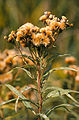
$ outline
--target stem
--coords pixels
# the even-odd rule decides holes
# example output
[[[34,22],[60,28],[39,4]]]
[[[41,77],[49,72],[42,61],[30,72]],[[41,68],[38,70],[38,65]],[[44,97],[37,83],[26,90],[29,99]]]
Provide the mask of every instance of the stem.
[[[23,62],[26,64],[27,64],[25,59],[22,54],[22,52],[19,47],[17,43],[16,42],[16,46],[20,53],[22,57]]]
[[[75,78],[72,78],[71,90],[75,90]]]
[[[40,78],[40,65],[38,65],[37,77],[38,89],[39,101],[39,106],[38,111],[40,114],[42,107],[42,101],[41,90],[41,86],[40,81],[41,83]],[[37,119],[40,120],[40,117]]]

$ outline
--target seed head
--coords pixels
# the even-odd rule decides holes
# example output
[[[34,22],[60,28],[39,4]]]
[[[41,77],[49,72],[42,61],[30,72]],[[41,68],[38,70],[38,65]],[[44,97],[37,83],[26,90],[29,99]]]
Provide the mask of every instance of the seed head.
[[[47,26],[40,28],[36,26],[35,26],[31,23],[27,23],[18,28],[16,32],[14,31],[11,32],[8,37],[6,35],[4,38],[9,40],[7,41],[13,43],[18,42],[24,47],[41,47],[43,45],[45,48],[51,46],[56,40],[58,36],[62,31],[68,27],[71,27],[72,25],[71,23],[70,25],[66,17],[64,16],[61,17],[61,19],[58,18],[50,12],[47,11],[43,13],[45,14],[43,15],[38,19],[41,21]]]

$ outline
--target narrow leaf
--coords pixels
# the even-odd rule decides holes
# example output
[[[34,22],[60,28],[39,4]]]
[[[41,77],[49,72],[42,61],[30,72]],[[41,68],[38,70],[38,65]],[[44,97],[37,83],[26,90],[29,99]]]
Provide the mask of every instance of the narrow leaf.
[[[55,60],[58,56],[59,57],[69,56],[71,54],[60,54],[58,53],[54,55],[47,59],[47,62]]]
[[[79,70],[73,69],[74,68],[64,67],[57,67],[59,68],[54,68],[49,71],[45,74],[42,76],[44,77],[53,72],[59,70],[71,70],[77,72],[79,72]]]
[[[60,93],[56,90],[53,91],[49,93],[48,94],[46,98],[52,97],[56,97],[60,96]]]
[[[48,87],[43,90],[43,92],[45,92],[49,90],[61,90],[63,88],[55,87],[51,86],[53,87]]]
[[[68,92],[69,93],[78,93],[79,95],[79,91],[76,91],[68,89],[64,89],[57,87],[47,87],[44,91],[43,89],[43,93],[44,93],[49,90],[54,90],[63,91],[63,90]]]
[[[15,111],[17,112],[18,103],[19,99],[19,95],[18,97],[15,104]]]
[[[19,98],[18,100],[21,101],[27,101],[31,103],[37,107],[39,108],[39,105],[35,103],[28,99],[23,99]],[[13,99],[0,103],[0,106],[13,102],[17,100],[16,97],[15,99]]]
[[[66,107],[74,107],[74,105],[68,104],[60,104],[62,105],[58,105],[54,107],[53,107],[46,112],[46,114],[48,117],[51,113],[52,112],[56,109],[61,107],[65,108],[69,113],[71,111]]]
[[[31,56],[30,56],[23,54],[21,55],[15,55],[13,58],[13,59],[18,56],[22,56],[27,58],[31,60],[33,63],[34,61]]]
[[[66,94],[69,98],[77,104],[79,104],[79,102],[74,99],[70,94]]]
[[[45,119],[45,120],[49,120],[49,118],[44,114],[39,113],[39,116]]]
[[[13,93],[14,91],[14,95],[15,94],[22,99],[26,99],[25,96],[22,95],[16,88],[11,85],[7,84],[4,85],[9,88]],[[25,106],[29,109],[33,110],[33,109],[29,102],[25,101],[22,101]]]
[[[0,103],[0,106],[10,103],[16,101],[16,99],[13,99]]]
[[[35,88],[30,87],[26,87],[22,89],[21,92],[22,94],[25,90],[26,91],[30,89],[36,90],[37,92],[37,89]]]
[[[6,73],[8,74],[12,72],[17,69],[21,69],[26,72],[29,77],[32,78],[31,73],[26,69],[22,67],[16,67],[14,68],[8,72]]]
[[[65,90],[61,88],[55,87],[50,87],[46,88],[46,90],[50,89],[48,90],[54,90],[50,92],[49,92],[47,96],[46,97],[46,98],[53,97],[57,97],[65,95],[69,97],[71,99],[76,103],[79,104],[69,93],[76,92],[74,93],[79,93],[79,92],[73,90],[65,89]],[[45,92],[44,91],[44,93],[45,93]]]

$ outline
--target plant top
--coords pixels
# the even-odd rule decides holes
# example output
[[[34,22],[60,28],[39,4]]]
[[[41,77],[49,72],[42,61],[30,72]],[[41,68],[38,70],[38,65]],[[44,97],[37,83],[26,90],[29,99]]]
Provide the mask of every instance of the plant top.
[[[31,23],[27,23],[18,28],[17,31],[11,31],[11,32],[7,38],[7,36],[3,37],[9,41],[7,42],[9,42],[13,43],[18,42],[24,47],[39,47],[43,46],[46,47],[53,46],[59,34],[68,27],[71,27],[72,25],[71,23],[70,25],[66,17],[64,16],[61,17],[61,19],[58,18],[50,12],[46,12],[48,11],[44,12],[44,16],[43,14],[39,19],[41,21],[42,21],[45,26],[45,27],[40,28],[36,26],[35,26]]]

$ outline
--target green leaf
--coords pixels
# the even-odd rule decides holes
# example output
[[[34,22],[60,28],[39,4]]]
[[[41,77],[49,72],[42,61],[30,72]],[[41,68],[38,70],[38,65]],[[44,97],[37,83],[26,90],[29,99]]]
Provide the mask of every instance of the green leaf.
[[[35,103],[28,99],[24,99],[20,98],[18,100],[21,101],[27,101],[31,103],[37,107],[39,108],[39,105]],[[0,106],[13,102],[17,100],[16,97],[15,99],[13,99],[0,103]]]
[[[38,91],[36,90],[38,89],[30,87],[26,87],[22,89],[21,92],[22,94],[25,90],[26,91],[30,89]]]
[[[43,88],[43,93],[44,93],[49,90],[61,90],[63,88],[55,87],[48,87],[44,89]]]
[[[21,69],[26,72],[29,77],[32,78],[32,76],[30,72],[26,69],[22,67],[16,67],[14,68],[10,71],[6,73],[8,74],[12,72],[17,69]]]
[[[47,59],[47,62],[53,61],[58,57],[70,56],[69,55],[71,54],[62,54],[56,53],[56,54]]]
[[[26,99],[25,96],[22,95],[16,88],[11,85],[7,84],[4,85],[9,88],[13,93],[14,91],[14,95],[15,94],[20,98],[22,99]],[[29,109],[35,114],[35,112],[34,112],[32,107],[29,102],[25,101],[22,101],[25,106]]]
[[[43,93],[44,93],[49,90],[56,90],[61,92],[59,93],[63,92],[68,93],[78,93],[79,95],[79,91],[76,91],[68,89],[64,89],[57,87],[47,87],[44,91],[43,89]]]
[[[52,97],[56,97],[60,96],[60,93],[56,90],[53,91],[49,93],[48,94],[46,98]]]
[[[66,94],[69,98],[77,104],[79,105],[79,102],[74,99],[70,94]]]
[[[16,99],[15,108],[16,113],[17,111],[18,103],[19,99],[19,95],[18,98]]]
[[[10,103],[16,101],[16,99],[13,99],[0,103],[0,106]]]
[[[74,68],[64,67],[57,67],[59,68],[54,68],[50,70],[45,74],[42,76],[45,77],[49,74],[55,71],[60,70],[71,70],[77,72],[79,72],[79,70],[73,69]]]
[[[30,56],[23,54],[21,55],[17,55],[13,56],[13,59],[18,56],[20,56],[25,57],[29,59],[34,63],[35,63],[31,56]]]
[[[53,107],[46,112],[46,114],[48,117],[51,113],[52,112],[56,109],[61,107],[65,108],[69,113],[71,111],[67,108],[65,107],[74,107],[74,105],[68,104],[60,104],[62,105],[58,105],[54,107]]]
[[[47,87],[44,91],[43,89],[43,93],[44,93],[49,90],[54,90],[63,91],[64,90],[68,92],[69,93],[78,93],[79,95],[79,91],[76,91],[68,89],[64,89],[57,87]]]
[[[74,93],[79,93],[78,91],[77,91],[66,89],[65,90],[61,88],[55,87],[49,87],[45,89],[45,91],[48,90],[54,90],[50,92],[49,92],[46,97],[47,98],[53,97],[57,97],[65,95],[69,97],[71,99],[76,103],[79,104],[69,93],[76,92]],[[45,93],[45,92],[44,91],[44,93]]]
[[[22,94],[25,90],[26,91],[28,90],[33,88],[30,87],[26,87],[22,89],[21,92]]]
[[[68,88],[69,93],[75,93],[79,94],[79,91],[69,90]],[[66,88],[66,90],[67,90],[67,89]]]
[[[38,115],[46,120],[50,120],[49,119],[45,114],[39,113]]]

